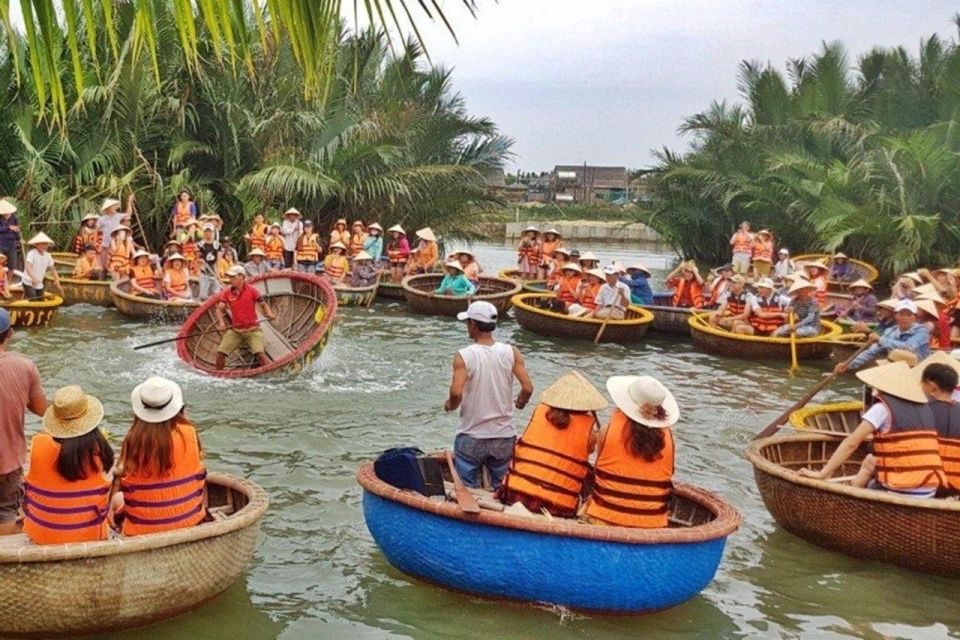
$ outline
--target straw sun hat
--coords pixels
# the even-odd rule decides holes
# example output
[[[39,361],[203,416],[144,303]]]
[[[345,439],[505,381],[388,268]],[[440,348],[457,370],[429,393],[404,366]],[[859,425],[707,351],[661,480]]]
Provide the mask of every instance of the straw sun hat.
[[[42,420],[43,430],[55,438],[72,438],[82,436],[96,429],[103,419],[104,411],[102,404],[98,399],[91,395],[85,394],[80,386],[70,385],[60,389],[55,393],[52,404],[47,408]]]
[[[541,397],[541,402],[553,408],[570,411],[597,411],[607,407],[608,403],[599,390],[578,372],[572,371],[562,376],[545,390]]]
[[[261,250],[259,248],[255,248],[248,252],[247,256],[251,258],[255,256],[265,257],[265,253]]]
[[[397,224],[398,225],[394,225],[387,230],[390,232],[396,232],[405,235],[405,231],[402,227],[401,225]]]
[[[579,273],[583,272],[582,268],[576,263],[570,262],[571,263],[566,263],[561,266],[561,270],[571,270]]]
[[[430,227],[426,227],[416,232],[416,235],[420,238],[429,242],[436,242],[437,239],[434,233]]]
[[[464,270],[460,263],[456,261],[452,261],[445,263],[444,267],[457,270],[463,272]]]
[[[346,250],[346,246],[341,242],[339,242],[339,241],[330,246],[330,250],[337,248],[344,250]]]
[[[637,262],[627,267],[627,271],[635,270],[641,272],[646,275],[644,276],[649,278],[651,275],[650,271],[640,262]]]
[[[18,209],[11,203],[5,199],[0,199],[0,215],[3,215],[15,213]]]
[[[372,260],[372,256],[367,252],[362,250],[351,259],[355,261],[368,260]]]
[[[171,254],[165,259],[168,261],[178,260],[185,261],[185,257],[178,252],[176,252]]]
[[[926,403],[927,399],[919,384],[919,379],[911,370],[910,366],[903,361],[899,361],[874,367],[857,372],[856,376],[866,385],[880,392],[908,401],[916,403]]]
[[[107,210],[113,207],[122,205],[120,201],[115,199],[107,198],[102,203],[100,210],[102,212]]]
[[[936,303],[932,300],[924,298],[920,298],[914,301],[918,309],[924,312],[933,318],[939,318],[939,311],[936,306]]]
[[[45,233],[41,232],[32,237],[27,243],[28,245],[45,244],[53,244],[53,240],[48,237]]]
[[[675,397],[659,380],[650,376],[612,376],[607,381],[607,389],[616,406],[633,421],[652,428],[665,428],[673,425],[679,420],[679,410]]]
[[[580,255],[579,261],[583,262],[584,261],[599,261],[599,259],[594,253],[590,251],[586,251],[586,252]]]
[[[382,226],[378,223],[374,222],[367,227],[368,231],[371,230],[376,230],[382,233],[384,231],[383,230]]]
[[[792,295],[796,293],[801,290],[810,289],[816,289],[816,285],[801,277],[796,277],[793,283],[788,292],[789,295]]]
[[[184,406],[182,390],[178,384],[162,377],[154,376],[135,387],[131,394],[131,401],[134,414],[142,420],[152,423],[164,422],[171,419],[179,413]]]
[[[849,285],[848,289],[861,288],[865,288],[869,290],[873,290],[873,288],[865,279],[860,279]]]

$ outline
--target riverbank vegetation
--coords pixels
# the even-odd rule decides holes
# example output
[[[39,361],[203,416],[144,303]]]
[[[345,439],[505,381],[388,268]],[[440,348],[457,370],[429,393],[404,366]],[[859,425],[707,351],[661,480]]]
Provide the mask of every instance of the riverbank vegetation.
[[[847,51],[840,43],[826,43],[818,54],[786,62],[786,74],[768,64],[743,62],[738,81],[744,104],[717,103],[684,121],[679,130],[693,137],[692,151],[680,154],[664,148],[651,179],[652,211],[641,216],[684,256],[710,265],[729,260],[728,238],[742,219],[773,231],[780,245],[799,251],[840,249],[878,264],[889,275],[923,265],[956,264],[960,251],[960,53],[957,43],[934,36],[922,41],[917,54],[903,48],[871,50],[851,65]]]
[[[461,96],[452,87],[450,72],[429,65],[417,40],[388,42],[382,32],[349,33],[339,23],[333,24],[322,67],[304,72],[312,57],[303,51],[303,33],[292,39],[284,21],[259,26],[252,8],[263,3],[221,3],[246,6],[243,28],[233,29],[246,39],[228,45],[224,31],[215,39],[202,13],[188,16],[196,38],[182,38],[182,2],[115,3],[107,29],[100,14],[92,26],[81,12],[61,24],[33,17],[44,38],[4,31],[0,51],[0,78],[9,99],[0,108],[0,192],[13,196],[33,231],[44,230],[62,242],[72,234],[77,220],[96,209],[102,197],[134,197],[149,238],[156,241],[168,231],[168,210],[179,188],[191,187],[202,210],[222,215],[230,228],[242,225],[255,213],[295,206],[323,226],[340,216],[378,219],[415,228],[429,224],[441,230],[452,229],[467,207],[486,200],[482,175],[503,165],[511,145],[489,119],[470,115]],[[59,101],[51,92],[50,74],[55,74],[67,110],[58,117]],[[152,36],[144,31],[142,7],[149,6]],[[156,48],[143,45],[144,37],[156,40]],[[82,36],[90,27],[95,34],[91,41]],[[270,7],[298,4],[270,1]]]

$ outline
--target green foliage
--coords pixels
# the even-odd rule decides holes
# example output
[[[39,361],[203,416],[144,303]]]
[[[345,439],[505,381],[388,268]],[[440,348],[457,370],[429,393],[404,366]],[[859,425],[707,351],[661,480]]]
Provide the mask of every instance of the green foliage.
[[[685,257],[715,265],[729,258],[728,239],[741,220],[773,230],[778,244],[798,251],[839,250],[877,263],[887,275],[926,265],[954,264],[960,254],[960,137],[960,47],[935,36],[923,41],[915,58],[902,49],[875,49],[860,58],[852,71],[842,44],[826,43],[817,55],[787,62],[788,75],[755,62],[743,62],[738,83],[745,105],[716,104],[684,121],[679,130],[692,136],[692,151],[681,155],[664,149],[650,178],[652,209],[639,217],[662,234]]]

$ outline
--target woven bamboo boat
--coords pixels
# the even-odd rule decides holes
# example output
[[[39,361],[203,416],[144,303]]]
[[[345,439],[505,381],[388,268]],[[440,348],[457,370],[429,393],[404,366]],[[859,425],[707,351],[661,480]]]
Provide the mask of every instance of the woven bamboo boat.
[[[206,480],[212,521],[186,529],[97,542],[34,546],[23,534],[0,537],[0,636],[78,636],[140,625],[172,617],[196,607],[223,592],[240,577],[252,559],[268,499],[263,489],[246,480],[212,472]]]
[[[727,537],[738,529],[741,516],[732,506],[708,491],[685,484],[676,484],[670,526],[663,529],[637,529],[588,525],[569,519],[514,516],[486,509],[473,516],[462,513],[456,503],[433,500],[414,492],[397,489],[376,477],[371,462],[358,469],[357,478],[363,489],[363,511],[368,530],[389,562],[404,573],[448,588],[482,596],[557,605],[582,610],[627,613],[639,613],[669,608],[692,598],[711,582],[719,566]]]
[[[484,276],[480,276],[476,294],[469,297],[438,295],[433,293],[444,277],[440,274],[427,274],[407,277],[403,282],[405,298],[412,309],[417,313],[433,315],[454,316],[458,313],[466,310],[469,302],[483,300],[491,303],[497,308],[501,318],[505,316],[511,305],[511,298],[520,292],[521,284],[514,280]]]
[[[548,291],[547,280],[538,278],[528,279],[522,277],[520,271],[516,269],[501,269],[497,275],[499,278],[515,280],[521,283],[523,292],[540,293]]]
[[[555,299],[555,293],[524,293],[515,295],[512,302],[516,321],[525,329],[544,336],[569,339],[593,341],[605,322],[599,319],[574,317],[542,308],[541,304]],[[625,319],[608,321],[600,342],[625,344],[641,341],[654,322],[654,315],[643,307],[632,305],[628,309]]]
[[[707,352],[722,356],[747,359],[768,359],[791,360],[791,338],[778,338],[766,336],[752,336],[736,334],[725,330],[712,327],[708,323],[709,314],[691,316],[688,322],[695,345]],[[826,358],[831,354],[834,345],[822,341],[835,339],[841,332],[839,325],[826,321],[821,321],[823,329],[817,338],[796,338],[797,358],[801,360]]]
[[[404,290],[402,284],[394,283],[390,281],[382,280],[377,289],[376,294],[377,298],[391,300],[405,300]]]
[[[84,280],[71,277],[76,262],[79,257],[74,254],[58,252],[50,254],[54,257],[56,270],[59,275],[59,281],[63,289],[62,294],[65,305],[82,304],[90,304],[95,306],[108,307],[114,306],[110,292],[110,280]],[[44,280],[49,284],[53,280],[47,275]]]
[[[0,308],[6,309],[10,315],[11,326],[15,328],[41,328],[50,326],[53,322],[59,308],[65,303],[61,296],[47,293],[44,297],[32,300],[20,299],[14,299],[10,301],[0,301]],[[10,293],[16,295],[17,290]]]
[[[326,279],[311,275],[289,271],[280,271],[248,280],[269,303],[277,318],[260,323],[266,354],[271,362],[266,366],[260,367],[255,357],[245,349],[228,357],[223,370],[217,371],[215,367],[216,353],[222,335],[216,330],[215,299],[208,300],[188,318],[179,331],[178,338],[199,332],[204,334],[177,340],[177,354],[187,364],[209,375],[224,378],[252,377],[274,372],[297,374],[306,368],[325,348],[336,314],[337,298],[332,286]]]
[[[368,306],[372,300],[376,297],[380,282],[376,282],[368,287],[351,287],[344,285],[334,285],[333,288],[335,292],[338,306]]]
[[[678,335],[690,335],[689,321],[694,311],[689,308],[685,308],[669,306],[651,305],[641,305],[643,309],[650,311],[653,315],[653,322],[651,326],[651,331],[659,333],[664,333]]]
[[[842,440],[831,435],[802,434],[792,436],[779,436],[755,441],[746,449],[746,456],[753,466],[756,484],[767,509],[782,528],[813,544],[858,558],[894,564],[917,571],[960,578],[960,502],[952,500],[911,498],[883,491],[851,487],[845,484],[802,478],[794,472],[802,467],[821,468]],[[838,470],[837,477],[855,474],[867,450],[862,449]]]
[[[790,425],[797,429],[806,432],[812,432],[836,435],[843,437],[854,431],[860,423],[863,406],[862,402],[856,401],[809,405],[792,413],[789,418]]]
[[[165,322],[176,322],[183,321],[200,306],[200,302],[196,300],[199,294],[199,283],[191,279],[190,285],[194,297],[193,301],[181,302],[141,297],[130,293],[130,283],[128,279],[117,282],[112,282],[110,286],[110,293],[113,304],[120,313],[133,318],[157,320]]]
[[[845,292],[849,286],[854,281],[861,278],[872,284],[879,278],[879,271],[873,264],[850,258],[848,260],[849,264],[853,265],[858,276],[849,282],[843,282],[832,280],[828,280],[828,290],[834,292]],[[802,262],[821,261],[829,267],[832,263],[833,259],[831,254],[805,254],[796,256],[792,259],[797,263]]]

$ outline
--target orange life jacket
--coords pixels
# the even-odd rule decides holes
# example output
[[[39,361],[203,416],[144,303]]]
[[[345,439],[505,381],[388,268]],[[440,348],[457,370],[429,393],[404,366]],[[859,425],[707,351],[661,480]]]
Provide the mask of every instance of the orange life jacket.
[[[629,418],[619,410],[614,410],[596,462],[594,487],[585,512],[587,516],[609,524],[630,527],[655,528],[667,527],[668,521],[668,501],[672,493],[672,478],[674,471],[674,444],[671,429],[664,429],[664,447],[655,461],[649,462],[642,457],[635,456],[627,446],[630,435]]]
[[[324,272],[333,279],[339,279],[348,269],[349,265],[347,259],[343,256],[331,254],[324,261]]]
[[[62,477],[57,470],[57,460],[61,446],[49,434],[39,433],[32,438],[29,470],[24,481],[24,519],[23,530],[35,544],[51,544],[103,540],[107,539],[108,527],[106,519],[109,503],[111,481],[98,462],[95,470],[89,471],[86,478],[71,482]]]
[[[732,291],[728,292],[726,307],[726,315],[731,316],[736,316],[744,313],[747,305],[748,297],[747,291],[742,291],[738,294],[734,294]]]
[[[408,258],[408,254],[403,251],[400,242],[391,240],[387,245],[386,249],[388,260],[392,263],[401,263],[406,262]]]
[[[318,262],[320,250],[319,243],[319,237],[316,233],[301,235],[297,251],[297,260],[300,262]]]
[[[752,249],[752,259],[773,263],[774,247],[772,241],[764,241],[759,239],[754,242]]]
[[[250,235],[250,241],[251,249],[260,249],[261,251],[265,251],[266,243],[266,238],[268,227],[265,223],[261,223],[257,224],[254,224]]]
[[[541,252],[544,262],[552,258],[554,252],[558,249],[562,247],[562,241],[558,239],[554,241],[543,241],[541,247]]]
[[[82,255],[86,244],[92,244],[99,253],[101,249],[102,234],[95,229],[90,229],[82,225],[77,235],[75,236],[72,248],[74,253],[78,255]]]
[[[518,256],[521,261],[530,266],[540,266],[541,250],[540,243],[536,240],[524,239],[518,247]]]
[[[523,436],[517,441],[509,471],[504,481],[507,488],[541,500],[555,507],[560,511],[575,512],[583,483],[588,471],[589,442],[595,419],[590,413],[570,413],[570,424],[564,430],[554,426],[545,418],[550,409],[549,405],[541,404],[536,407]]]
[[[752,241],[749,232],[739,231],[734,235],[733,253],[743,253],[752,254]]]
[[[184,269],[177,270],[169,267],[166,271],[170,281],[166,288],[177,297],[181,297],[187,292],[189,284],[188,270]]]
[[[585,284],[580,288],[577,302],[582,306],[590,310],[595,310],[597,307],[596,298],[603,284],[598,283],[594,283],[592,284]]]
[[[563,274],[561,268],[569,262],[565,261],[562,263],[553,258],[546,259],[547,269],[547,283],[548,287],[553,288],[560,280]]]
[[[570,275],[566,275],[561,272],[557,279],[557,283],[559,286],[557,293],[557,298],[566,304],[571,304],[575,302],[577,297],[577,292],[582,279],[582,275],[575,272]]]
[[[284,245],[282,236],[274,236],[272,235],[266,238],[266,246],[264,250],[266,259],[270,261],[281,261],[283,258]]]
[[[415,263],[421,267],[426,268],[434,264],[438,257],[438,250],[436,242],[426,242],[415,255]]]
[[[694,278],[688,280],[682,277],[672,279],[668,285],[674,287],[674,293],[672,301],[672,305],[676,307],[701,309],[704,305],[703,292],[703,288],[699,281]]]
[[[195,261],[199,258],[199,250],[196,243],[193,239],[188,239],[182,246],[182,254],[188,263],[191,263]]]
[[[120,487],[124,497],[124,511],[123,534],[132,536],[196,526],[204,517],[203,492],[207,473],[203,464],[195,428],[188,421],[179,421],[171,436],[173,441],[172,452],[173,468],[162,476],[149,469],[139,469],[134,472],[125,472],[120,481]]]
[[[155,274],[151,265],[141,266],[133,265],[130,270],[131,276],[135,283],[141,288],[148,291],[153,292],[157,292],[157,286]]]
[[[368,235],[362,232],[357,234],[352,235],[348,246],[349,256],[353,257],[358,254],[364,249],[364,242],[367,236]]]
[[[876,459],[876,480],[887,489],[905,491],[920,489],[936,489],[947,485],[939,450],[938,434],[935,428],[933,413],[928,405],[909,402],[883,393],[880,399],[890,411],[892,427],[887,431],[876,432],[873,442],[873,452]]]
[[[719,299],[729,286],[730,279],[722,276],[714,280],[710,290],[707,301],[706,302],[708,306],[713,306],[719,304]]]
[[[109,252],[108,268],[112,271],[123,273],[129,270],[130,260],[131,253],[126,242],[119,246],[111,241]]]
[[[185,227],[193,218],[193,214],[191,211],[191,202],[184,203],[178,200],[175,206],[174,221],[174,226],[180,226]]]
[[[945,475],[949,486],[956,491],[960,491],[960,403],[931,400],[929,404],[938,434],[938,448]]]
[[[759,312],[766,313],[774,313],[782,311],[780,304],[780,294],[775,293],[768,299],[764,299],[758,295],[755,299],[757,305],[752,311],[748,319],[750,324],[758,333],[767,334],[771,333],[784,324],[784,318],[767,319],[758,317],[755,313]]]
[[[826,278],[820,276],[810,281],[816,286],[816,290],[813,296],[821,310],[829,304],[827,300],[827,292],[828,286]]]

